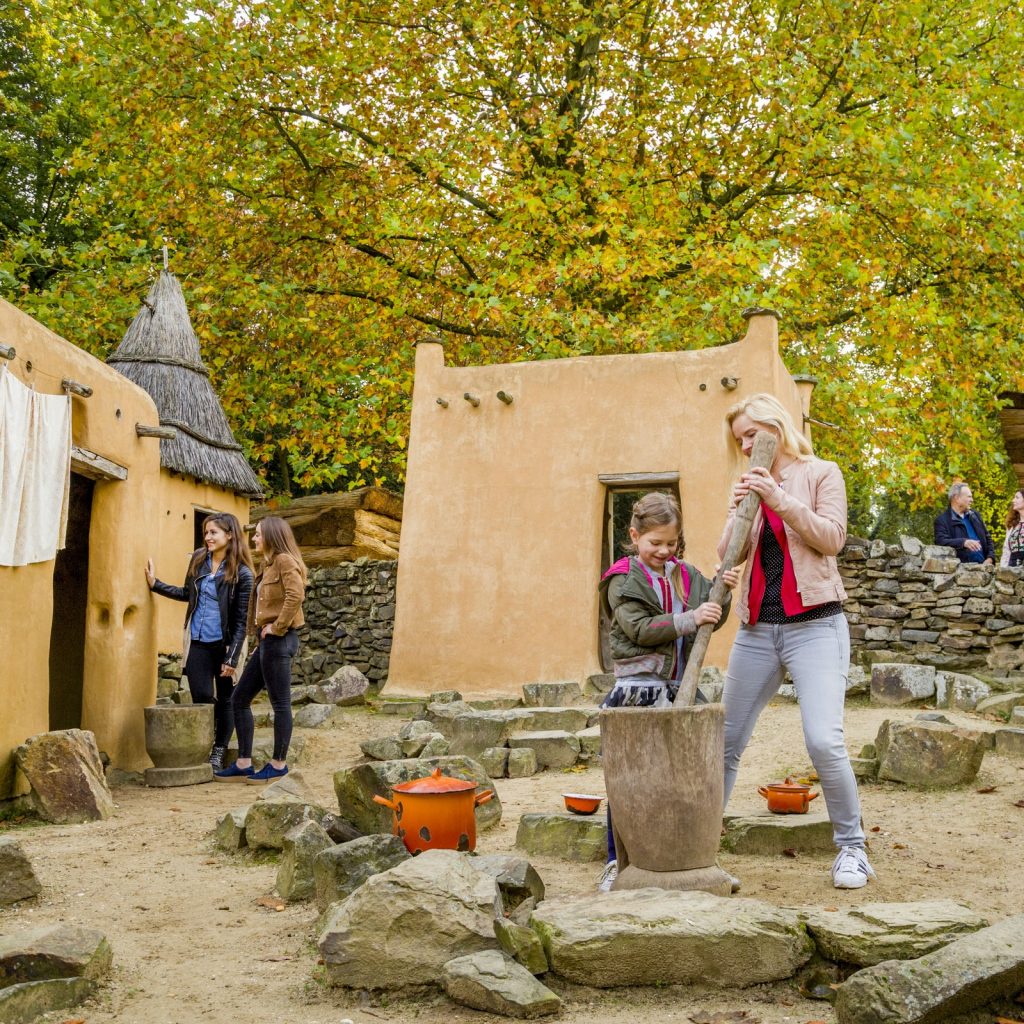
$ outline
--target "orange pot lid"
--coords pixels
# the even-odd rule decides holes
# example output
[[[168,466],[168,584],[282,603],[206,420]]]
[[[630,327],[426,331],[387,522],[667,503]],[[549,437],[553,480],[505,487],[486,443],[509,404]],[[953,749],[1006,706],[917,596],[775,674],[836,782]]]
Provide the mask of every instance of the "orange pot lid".
[[[811,786],[801,783],[795,782],[788,776],[784,782],[776,782],[767,784],[766,787],[769,791],[780,792],[791,792],[795,793],[810,792]]]
[[[395,785],[391,788],[396,792],[432,794],[455,792],[463,792],[477,789],[476,783],[443,775],[440,768],[436,768],[430,776]]]

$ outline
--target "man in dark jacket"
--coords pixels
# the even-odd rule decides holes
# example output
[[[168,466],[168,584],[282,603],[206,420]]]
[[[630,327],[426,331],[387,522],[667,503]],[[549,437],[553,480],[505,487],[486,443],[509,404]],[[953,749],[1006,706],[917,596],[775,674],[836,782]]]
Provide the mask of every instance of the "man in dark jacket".
[[[980,516],[972,510],[973,495],[969,485],[965,483],[952,484],[949,493],[949,507],[935,519],[934,538],[936,544],[954,548],[961,562],[971,562],[990,565],[994,563],[995,555],[993,542]]]

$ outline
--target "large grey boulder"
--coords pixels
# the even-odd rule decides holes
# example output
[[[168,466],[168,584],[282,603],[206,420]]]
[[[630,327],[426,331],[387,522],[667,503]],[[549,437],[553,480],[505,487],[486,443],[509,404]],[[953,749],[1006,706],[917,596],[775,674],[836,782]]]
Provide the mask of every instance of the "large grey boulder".
[[[716,987],[742,987],[789,978],[810,958],[815,948],[797,914],[750,899],[719,897],[706,893],[644,889],[616,891],[579,900],[544,901],[534,912],[529,923],[540,935],[552,972],[571,981],[599,988],[667,984],[701,984]]]
[[[442,983],[447,994],[454,1001],[478,1010],[523,1019],[537,1018],[558,1012],[561,1006],[560,998],[540,982],[525,968],[499,950],[487,950],[453,959],[443,966]]]
[[[41,886],[30,861],[15,837],[0,835],[0,906],[12,904],[36,895],[41,891]]]
[[[462,701],[446,703],[433,703],[427,706],[426,714],[435,731],[439,732],[448,740],[450,748],[455,754],[476,757],[486,748],[505,745],[509,732],[514,728],[522,728],[517,724],[530,714],[524,710],[495,710],[491,711],[475,710]]]
[[[334,705],[325,703],[310,703],[294,711],[293,724],[296,728],[318,728],[329,724],[336,714],[336,709]]]
[[[999,997],[1012,997],[1024,987],[1024,915],[1016,915],[958,939],[917,959],[906,961],[890,960],[859,970],[837,989],[835,1008],[837,1024],[927,1024],[972,1011]]]
[[[362,741],[360,745],[361,752],[367,757],[373,760],[384,761],[405,759],[405,755],[402,743],[396,736],[385,736]]]
[[[103,933],[97,930],[72,925],[56,924],[18,931],[6,931],[0,935],[0,988],[11,985],[61,978],[83,978],[95,981],[108,973],[112,960],[111,948]]]
[[[579,862],[605,861],[607,853],[607,824],[604,817],[589,817],[558,813],[529,813],[521,816],[516,837],[516,846],[528,854],[557,857],[562,859]]]
[[[311,899],[315,892],[314,863],[319,854],[335,845],[326,832],[316,821],[308,820],[300,823],[286,833],[283,844],[283,851],[276,878],[276,890],[281,897],[290,902],[298,902]]]
[[[778,856],[788,849],[804,853],[825,853],[834,851],[833,827],[824,809],[804,814],[777,814],[767,813],[751,816],[726,816],[724,820],[725,832],[721,840],[721,848],[730,853],[747,855]]]
[[[581,740],[573,733],[561,730],[550,730],[546,731],[513,733],[507,741],[511,749],[528,748],[533,750],[538,766],[542,768],[565,768],[573,766],[579,758],[581,749]]]
[[[327,680],[313,688],[313,697],[316,701],[341,707],[365,704],[370,682],[358,669],[350,665],[345,665],[336,670]]]
[[[875,742],[879,764],[878,779],[896,781],[918,788],[948,788],[969,782],[976,777],[984,755],[984,747],[981,735],[974,731],[940,723],[916,720],[908,722],[884,721],[879,729]]]
[[[528,746],[509,750],[506,766],[507,778],[512,779],[530,777],[538,773],[539,768],[534,750]]]
[[[545,887],[541,877],[528,860],[514,854],[494,853],[478,855],[473,859],[474,866],[493,875],[498,884],[505,913],[510,913],[526,899],[532,898],[538,903],[544,899]]]
[[[374,833],[391,833],[393,825],[393,812],[388,808],[375,803],[371,797],[378,795],[391,799],[393,785],[429,776],[438,767],[444,775],[477,783],[479,791],[494,790],[493,782],[477,762],[467,757],[457,756],[443,756],[428,758],[368,762],[335,773],[333,779],[340,815],[365,834]],[[497,824],[501,817],[501,804],[496,791],[493,798],[477,807],[475,812],[477,829],[485,829]]]
[[[523,704],[527,707],[568,707],[583,700],[583,696],[580,684],[574,680],[564,682],[540,683],[524,684],[523,689]]]
[[[509,753],[509,748],[505,746],[499,747],[488,747],[478,755],[478,760],[483,768],[492,779],[505,778],[507,774],[507,768]]]
[[[949,672],[938,672],[936,676],[936,706],[965,710],[973,710],[979,702],[989,696],[991,691],[989,685],[971,675]]]
[[[93,991],[95,983],[87,978],[75,977],[71,978],[59,978],[15,984],[0,989],[0,1020],[7,1024],[26,1024],[49,1012],[68,1009],[84,1001]]]
[[[346,898],[369,878],[389,869],[411,857],[402,841],[397,836],[376,834],[324,849],[313,861],[313,876],[317,908],[322,912],[331,904]]]
[[[114,802],[106,781],[94,734],[84,730],[70,729],[37,734],[15,749],[15,760],[31,787],[31,801],[37,813],[46,821],[62,824],[108,819],[114,812]]]
[[[318,805],[295,800],[275,800],[261,801],[257,800],[249,808],[246,814],[244,826],[247,845],[252,849],[268,848],[282,850],[285,844],[285,836],[295,827],[307,821],[313,821],[320,825],[328,812]]]
[[[472,858],[454,851],[428,850],[370,878],[343,901],[332,905],[326,913],[318,941],[330,985],[379,990],[436,982],[448,960],[486,949],[498,949],[492,921],[501,911],[500,895],[493,876],[474,867]]]
[[[936,670],[934,666],[893,663],[874,663],[872,667],[870,693],[872,703],[893,706],[897,706],[927,699],[935,695],[935,686]]]
[[[872,903],[828,913],[816,908],[803,914],[806,924],[821,954],[831,960],[869,966],[888,960],[908,960],[922,956],[968,933],[984,928],[989,922],[968,908],[949,899],[906,903]]]

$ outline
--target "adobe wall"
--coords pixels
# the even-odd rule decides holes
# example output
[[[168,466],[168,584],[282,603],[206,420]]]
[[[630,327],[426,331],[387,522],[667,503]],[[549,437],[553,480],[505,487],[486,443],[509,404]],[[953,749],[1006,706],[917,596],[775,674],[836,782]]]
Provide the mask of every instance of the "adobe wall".
[[[136,436],[135,423],[154,425],[159,421],[150,396],[113,370],[0,299],[0,340],[16,349],[16,358],[8,363],[9,371],[41,393],[60,394],[64,376],[94,388],[92,398],[72,398],[73,442],[127,468],[127,479],[120,481],[97,480],[94,485],[89,550],[82,727],[94,732],[99,746],[118,767],[137,771],[151,764],[145,752],[142,708],[155,697],[156,634],[150,596],[143,572],[157,511],[160,441]],[[21,567],[0,567],[0,644],[4,665],[0,673],[0,799],[10,795],[15,785],[12,750],[28,737],[49,729],[49,658],[53,597],[53,561]]]
[[[417,694],[452,688],[468,693],[517,694],[524,683],[586,678],[599,671],[597,583],[601,567],[605,489],[601,474],[678,472],[687,558],[710,575],[716,564],[716,545],[724,523],[733,471],[723,430],[724,412],[741,396],[763,390],[776,394],[800,423],[802,408],[797,386],[779,357],[777,320],[770,314],[751,317],[746,336],[738,343],[694,351],[605,356],[469,367],[445,366],[441,344],[420,342],[417,349],[395,629],[387,692]],[[714,637],[706,663],[724,665],[735,628],[733,621]],[[739,377],[739,387],[728,391],[721,378]],[[495,397],[499,390],[512,395],[510,406]],[[462,397],[467,392],[481,400],[476,408]]]

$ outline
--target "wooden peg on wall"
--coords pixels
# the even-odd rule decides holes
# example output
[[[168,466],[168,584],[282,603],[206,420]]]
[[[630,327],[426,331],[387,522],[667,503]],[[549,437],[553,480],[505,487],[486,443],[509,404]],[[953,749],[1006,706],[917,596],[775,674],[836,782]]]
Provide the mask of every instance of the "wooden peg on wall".
[[[467,391],[463,396],[466,401],[470,403],[474,407],[478,407],[480,404],[480,399]]]

